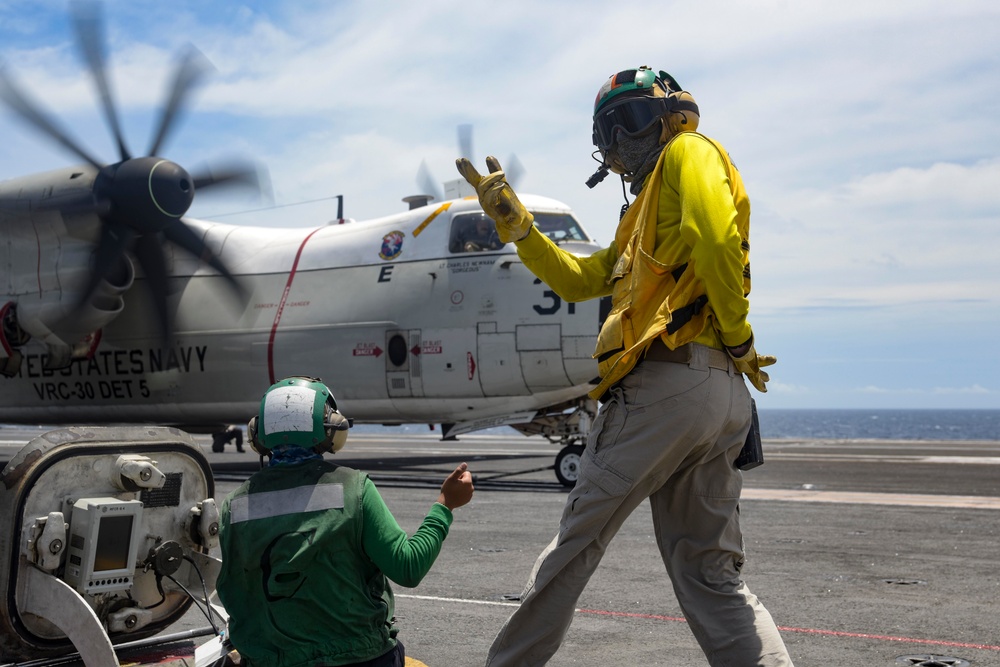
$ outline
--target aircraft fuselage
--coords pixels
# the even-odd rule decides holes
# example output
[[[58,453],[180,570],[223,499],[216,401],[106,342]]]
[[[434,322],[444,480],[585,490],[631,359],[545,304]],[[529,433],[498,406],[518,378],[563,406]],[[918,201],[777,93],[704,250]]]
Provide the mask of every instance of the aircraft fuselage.
[[[23,362],[15,377],[0,378],[0,421],[27,423],[94,423],[149,422],[193,426],[243,422],[256,411],[261,394],[274,380],[291,375],[319,376],[332,387],[343,412],[357,420],[383,423],[458,422],[543,408],[583,396],[597,372],[591,356],[599,327],[598,302],[565,303],[530,273],[518,258],[513,245],[475,252],[455,248],[453,223],[463,215],[483,215],[474,198],[425,207],[378,220],[308,229],[254,228],[188,220],[242,283],[247,296],[241,303],[217,273],[167,246],[171,299],[177,331],[172,349],[161,349],[142,274],[122,295],[125,308],[105,327],[90,355],[61,368],[48,368],[45,347],[30,342],[22,348]],[[81,254],[64,238],[55,246],[46,245],[43,232],[36,245],[34,235],[17,235],[25,247],[7,257],[8,268],[31,278],[6,298],[28,311],[33,300],[70,299],[61,263]],[[552,200],[527,196],[524,201],[535,210],[570,217],[570,209]],[[587,255],[598,247],[590,242],[572,242],[566,248]]]

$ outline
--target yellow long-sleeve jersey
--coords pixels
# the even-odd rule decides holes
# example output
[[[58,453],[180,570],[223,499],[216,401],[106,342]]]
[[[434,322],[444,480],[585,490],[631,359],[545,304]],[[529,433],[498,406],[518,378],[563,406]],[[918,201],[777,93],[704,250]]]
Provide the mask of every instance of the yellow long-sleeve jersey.
[[[563,251],[542,234],[532,233],[517,243],[518,253],[525,265],[566,301],[579,301],[612,294],[612,309],[602,328],[594,356],[598,359],[601,384],[590,394],[596,398],[631,369],[651,342],[659,335],[671,349],[692,341],[713,347],[738,346],[753,334],[748,322],[750,282],[749,261],[749,226],[750,208],[741,177],[723,147],[713,140],[695,132],[682,132],[669,141],[639,195],[619,224],[613,244],[585,258]]]

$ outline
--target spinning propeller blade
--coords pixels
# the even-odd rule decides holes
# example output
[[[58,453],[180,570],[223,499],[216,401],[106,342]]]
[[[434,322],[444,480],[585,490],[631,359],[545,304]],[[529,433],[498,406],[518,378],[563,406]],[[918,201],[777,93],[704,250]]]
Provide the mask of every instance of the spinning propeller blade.
[[[131,155],[125,144],[106,73],[103,27],[100,4],[81,0],[73,3],[73,13],[74,23],[82,56],[88,67],[99,93],[104,113],[119,148],[121,160],[129,160]]]
[[[502,166],[503,166],[507,181],[516,192],[518,186],[525,173],[525,169],[519,159],[512,153],[507,160]]]
[[[204,55],[191,44],[181,55],[178,60],[173,79],[160,119],[157,132],[148,152],[149,155],[157,155],[164,142],[174,128],[175,121],[180,115],[190,95],[201,79],[214,68]]]
[[[248,162],[234,163],[223,166],[206,167],[197,173],[192,175],[196,191],[218,186],[248,186],[259,192],[265,190],[259,168],[255,164]]]
[[[481,165],[476,163],[473,146],[473,134],[474,128],[472,124],[458,124],[457,129],[459,156],[467,158],[481,170]],[[507,182],[516,190],[526,170],[513,152],[501,166],[505,173]],[[419,178],[430,178],[428,169],[427,175]],[[425,169],[424,164],[421,169]]]
[[[195,191],[227,185],[245,185],[260,191],[264,180],[260,168],[250,163],[237,163],[191,175],[179,165],[155,156],[173,131],[194,89],[211,67],[204,55],[192,46],[183,52],[178,60],[150,148],[150,157],[132,157],[126,145],[107,74],[101,4],[90,0],[79,0],[73,4],[73,21],[82,57],[94,81],[104,115],[119,149],[121,160],[110,165],[99,162],[22,92],[5,69],[0,66],[0,100],[30,125],[97,169],[89,210],[101,220],[102,225],[90,275],[76,304],[81,307],[90,301],[102,280],[108,278],[121,264],[126,252],[131,252],[142,268],[155,312],[161,341],[165,349],[172,345],[174,334],[171,314],[167,301],[169,274],[161,242],[168,240],[216,270],[242,298],[246,292],[219,257],[214,254],[202,238],[185,223],[183,217],[193,201]],[[79,214],[89,203],[78,201],[71,204],[73,213]]]
[[[473,144],[472,142],[473,128],[472,124],[459,124],[457,128],[460,157],[465,157],[471,161],[473,158]]]
[[[239,282],[230,272],[223,262],[218,258],[198,235],[189,227],[181,221],[178,221],[164,229],[164,236],[169,240],[199,260],[209,265],[221,274],[241,298],[245,295],[245,290]]]
[[[146,273],[146,278],[150,291],[153,296],[153,303],[161,336],[162,349],[168,350],[172,347],[174,335],[171,316],[166,304],[167,284],[167,270],[164,255],[159,240],[156,236],[147,234],[139,237],[134,245],[133,252]]]
[[[417,177],[417,183],[422,195],[431,195],[435,201],[443,201],[445,196],[443,190],[431,172],[425,160],[419,166]]]
[[[99,169],[103,166],[86,151],[37,105],[29,99],[14,82],[7,69],[4,65],[0,70],[0,99],[23,120],[79,157]]]

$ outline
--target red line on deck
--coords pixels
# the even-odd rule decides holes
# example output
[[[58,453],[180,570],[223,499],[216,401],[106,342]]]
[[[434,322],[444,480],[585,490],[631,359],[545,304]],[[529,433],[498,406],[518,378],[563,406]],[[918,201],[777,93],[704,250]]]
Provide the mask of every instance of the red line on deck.
[[[864,633],[815,629],[784,626],[778,626],[779,631],[785,632],[851,638],[862,638],[898,642],[985,650],[1000,651],[1000,646],[994,645],[926,639]],[[587,609],[578,609],[578,613],[606,616],[680,622],[687,622],[683,617],[675,617],[660,615]]]

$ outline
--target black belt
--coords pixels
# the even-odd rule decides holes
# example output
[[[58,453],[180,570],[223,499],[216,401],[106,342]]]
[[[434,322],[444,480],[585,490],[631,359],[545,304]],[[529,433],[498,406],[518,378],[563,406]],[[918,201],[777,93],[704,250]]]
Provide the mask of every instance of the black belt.
[[[701,349],[708,367],[723,370],[729,370],[731,361],[729,356],[725,351],[690,342],[675,349],[668,348],[661,339],[657,337],[647,349],[643,361],[650,361],[680,363],[690,363],[695,357],[697,348]]]
[[[663,342],[661,338],[656,338],[646,349],[644,357],[639,360],[639,364],[647,361],[689,364],[694,359],[697,347],[701,349],[707,367],[726,371],[730,370],[731,359],[725,351],[694,343],[685,344],[676,349],[670,349]],[[608,401],[612,386],[597,400],[603,403]],[[613,386],[618,386],[620,381]]]

